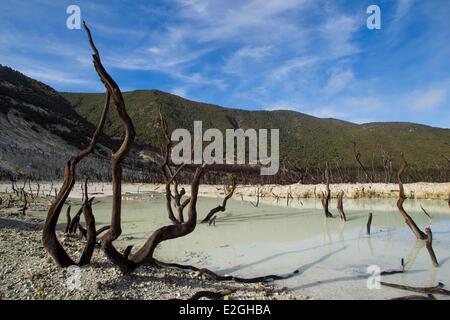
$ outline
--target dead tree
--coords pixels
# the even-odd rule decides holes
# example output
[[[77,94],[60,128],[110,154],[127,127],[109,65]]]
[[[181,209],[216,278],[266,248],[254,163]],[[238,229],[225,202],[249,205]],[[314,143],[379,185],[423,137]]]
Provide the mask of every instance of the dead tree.
[[[383,166],[385,175],[385,179],[384,179],[386,184],[390,182],[391,180],[391,174],[392,162],[390,153],[388,153],[383,150],[382,151]]]
[[[72,156],[66,163],[64,170],[64,180],[61,188],[49,210],[43,229],[43,244],[45,249],[52,257],[57,264],[62,267],[67,267],[71,265],[84,265],[90,261],[92,254],[91,248],[87,248],[92,244],[88,242],[85,249],[82,254],[78,263],[73,260],[59,242],[56,235],[56,226],[62,209],[76,181],[75,172],[77,164],[93,151],[104,126],[110,102],[110,93],[109,90],[106,94],[105,102],[99,122],[89,145],[78,153],[76,156]],[[89,226],[88,233],[95,232],[95,221],[92,214],[91,201],[85,199],[84,209],[83,210],[85,221]],[[94,229],[89,225],[94,222]],[[88,234],[89,239],[92,234]]]
[[[71,222],[72,219],[71,218],[70,211],[71,213],[71,207],[70,204],[67,208],[66,213],[67,222],[65,230],[65,233],[69,233]]]
[[[131,119],[127,113],[124,100],[120,89],[102,65],[99,53],[93,41],[90,31],[83,21],[83,26],[87,34],[89,42],[93,51],[93,62],[96,70],[112,99],[124,130],[123,140],[119,148],[112,153],[112,188],[113,192],[112,200],[111,226],[101,239],[101,246],[108,259],[117,266],[123,273],[128,274],[143,264],[162,265],[153,256],[155,250],[161,242],[185,236],[193,232],[197,224],[197,204],[200,181],[206,169],[206,165],[197,166],[192,178],[190,198],[186,201],[187,219],[183,224],[179,221],[155,230],[140,249],[132,253],[132,246],[128,246],[122,253],[117,250],[113,243],[122,233],[121,224],[122,202],[122,163],[130,149],[135,137],[135,130]],[[166,186],[172,184],[184,166],[180,165],[174,172],[170,167],[170,144],[166,145],[162,169],[167,177]],[[174,222],[174,217],[171,206],[172,192],[166,196],[170,219]],[[248,280],[258,282],[267,279],[284,279],[285,277],[270,275],[268,276],[255,278]],[[229,279],[227,276],[223,277],[215,275],[221,279]],[[298,273],[296,269],[291,275]]]
[[[341,220],[346,221],[346,216],[343,207],[343,199],[344,193],[343,191],[339,193],[337,200],[337,207]]]
[[[18,190],[16,186],[16,182],[14,178],[11,175],[10,178],[12,190],[16,195],[17,196],[19,196],[19,194]]]
[[[23,205],[20,211],[23,216],[27,215],[26,214],[26,210],[28,209],[28,204],[27,195],[24,189],[22,187],[21,192],[23,200]]]
[[[223,212],[226,210],[226,206],[227,202],[233,195],[235,191],[236,187],[236,177],[233,175],[231,178],[231,183],[229,187],[228,186],[228,191],[221,205],[219,205],[216,207],[210,210],[210,211],[207,215],[201,222],[201,223],[205,223],[209,222],[212,217],[219,212]]]
[[[426,247],[432,261],[434,267],[438,267],[439,265],[434,251],[432,247],[432,233],[431,228],[427,227],[425,230],[426,236],[427,234]]]
[[[90,31],[83,21],[83,26],[88,36],[89,42],[93,51],[93,60],[94,66],[102,82],[111,96],[116,110],[124,129],[124,136],[120,147],[112,153],[112,182],[113,198],[111,218],[111,226],[101,239],[102,249],[109,260],[119,267],[122,272],[127,274],[131,272],[139,266],[145,263],[153,263],[153,252],[159,244],[164,241],[181,237],[190,233],[195,229],[197,221],[197,211],[196,207],[200,180],[205,170],[205,166],[200,166],[196,169],[191,182],[191,195],[189,199],[185,204],[188,209],[187,222],[181,223],[174,216],[171,206],[171,201],[172,197],[171,192],[166,194],[167,206],[170,218],[174,223],[157,229],[148,239],[142,247],[133,254],[131,254],[132,246],[128,247],[123,253],[119,252],[115,247],[113,243],[122,233],[121,225],[122,193],[121,189],[122,183],[122,163],[130,149],[135,137],[135,130],[131,119],[126,111],[125,104],[122,94],[118,86],[105,69],[102,64],[99,53],[93,41]],[[169,161],[163,163],[163,171],[167,176],[166,186],[170,186],[182,168],[181,165],[174,173],[169,167]],[[168,159],[170,154],[170,145],[165,152],[165,159]],[[175,223],[176,219],[179,223]]]
[[[51,182],[51,185],[48,192],[47,196],[50,197],[53,189],[53,179]]]
[[[292,195],[291,187],[289,187],[289,192],[288,190],[286,198],[287,202],[287,207],[289,207],[289,201],[294,199]]]
[[[250,202],[255,208],[259,206],[260,198],[260,189],[258,188],[257,187],[256,194],[257,200],[256,198],[256,203],[253,203],[251,200]],[[450,200],[450,195],[449,198]]]
[[[38,198],[40,193],[40,189],[41,187],[39,182],[37,182],[36,199],[37,198]]]
[[[355,159],[363,171],[367,178],[372,184],[373,182],[373,178],[371,177],[362,163],[360,159],[361,158],[361,154],[356,150],[356,142],[353,142],[353,148]]]
[[[413,232],[417,239],[422,240],[427,240],[427,235],[419,229],[414,221],[403,208],[403,204],[406,199],[404,188],[402,180],[402,175],[407,167],[407,163],[403,153],[401,153],[402,160],[402,164],[399,171],[397,176],[399,187],[399,197],[397,202],[397,206],[404,218],[406,223],[411,230]]]
[[[86,200],[83,195],[83,204],[79,209],[72,219],[69,221],[68,219],[68,226],[66,226],[67,232],[67,233],[71,234],[75,234],[78,228],[79,222],[80,222],[81,214],[83,214],[83,207]]]
[[[397,202],[397,206],[399,210],[402,214],[408,227],[410,228],[418,240],[426,240],[426,246],[433,264],[435,267],[439,266],[434,251],[432,247],[432,233],[430,228],[426,228],[426,233],[421,231],[413,220],[407,213],[403,208],[403,204],[406,198],[404,191],[404,188],[401,176],[407,168],[407,163],[403,153],[401,153],[402,160],[402,164],[398,173],[399,194],[399,198]],[[424,210],[425,214],[427,212]]]
[[[366,226],[366,231],[367,235],[370,235],[371,231],[371,227],[372,219],[373,216],[371,212],[370,212],[368,216],[368,218]]]
[[[326,191],[324,192],[322,192],[322,204],[326,218],[333,218],[333,216],[329,210],[329,202],[331,198],[331,191],[329,186],[330,182],[330,172],[328,164],[327,164],[325,172],[326,187]]]

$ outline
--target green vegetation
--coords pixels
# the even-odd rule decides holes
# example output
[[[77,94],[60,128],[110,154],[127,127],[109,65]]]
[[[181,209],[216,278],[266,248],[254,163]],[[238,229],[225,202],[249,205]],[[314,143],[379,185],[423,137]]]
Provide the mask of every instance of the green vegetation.
[[[159,125],[159,108],[168,117],[169,129],[186,128],[192,131],[194,120],[203,121],[203,130],[210,128],[219,128],[223,133],[226,128],[280,129],[280,144],[281,176],[270,177],[263,182],[285,182],[290,181],[321,182],[326,162],[330,164],[334,181],[356,181],[367,180],[355,160],[353,149],[353,142],[357,142],[357,149],[361,154],[361,161],[376,181],[385,181],[385,169],[383,165],[383,154],[388,160],[390,181],[395,181],[395,172],[398,167],[400,152],[404,152],[410,164],[406,181],[448,181],[450,174],[450,167],[445,157],[450,158],[450,130],[409,123],[396,122],[388,123],[372,123],[359,125],[334,119],[322,119],[292,111],[249,111],[222,107],[188,100],[156,90],[141,90],[123,93],[128,110],[137,131],[136,144],[131,154],[135,161],[132,167],[141,167],[153,172],[147,164],[138,160],[140,151],[157,151],[163,144],[163,139]],[[87,143],[99,118],[104,101],[104,94],[74,93],[59,93],[45,84],[29,78],[18,72],[0,65],[0,115],[13,111],[33,124],[32,129],[41,126],[60,137],[70,144],[79,148]],[[105,134],[101,139],[101,144],[113,149],[122,134],[122,127],[113,107],[105,124]],[[97,150],[105,156],[105,150]]]
[[[383,166],[382,153],[391,154],[394,167],[398,164],[400,152],[404,152],[413,170],[419,171],[434,170],[449,170],[446,161],[441,155],[450,155],[450,130],[409,123],[394,122],[390,123],[372,123],[360,125],[333,119],[322,119],[291,111],[248,111],[221,107],[187,100],[170,94],[155,90],[126,92],[124,95],[127,107],[136,127],[138,143],[160,148],[162,142],[158,126],[158,107],[168,116],[171,128],[186,128],[192,130],[194,120],[202,120],[204,129],[214,127],[223,131],[227,128],[233,128],[237,124],[242,128],[280,128],[280,158],[287,167],[323,166],[327,162],[347,168],[357,168],[353,150],[353,142],[357,142],[357,148],[361,155],[361,160],[370,172],[374,166],[378,172]],[[70,101],[78,113],[92,123],[98,119],[104,94],[62,93]],[[121,135],[121,126],[116,115],[112,114],[109,118],[106,127],[106,133],[113,137]]]

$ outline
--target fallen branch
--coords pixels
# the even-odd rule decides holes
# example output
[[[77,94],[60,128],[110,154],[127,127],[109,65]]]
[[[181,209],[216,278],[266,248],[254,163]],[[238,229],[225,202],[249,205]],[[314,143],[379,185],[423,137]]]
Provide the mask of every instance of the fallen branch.
[[[394,298],[390,300],[436,300],[436,299],[433,294],[429,294],[426,296],[416,295],[412,295],[400,297]]]
[[[236,291],[237,290],[226,290],[224,291],[219,292],[207,291],[199,291],[189,298],[186,300],[198,300],[202,298],[206,298],[214,300],[221,300],[226,296],[227,296]]]
[[[175,268],[185,270],[197,271],[200,275],[204,274],[217,281],[234,281],[240,283],[250,283],[265,282],[269,282],[277,280],[282,280],[290,278],[298,274],[299,270],[298,269],[289,274],[285,276],[277,275],[270,275],[262,276],[251,278],[244,278],[230,275],[222,276],[206,268],[198,268],[194,266],[188,265],[183,265],[175,263],[167,263],[159,261],[155,259],[153,261],[157,266],[164,267]]]
[[[437,286],[431,287],[415,287],[409,286],[390,283],[384,282],[380,282],[382,285],[398,289],[415,292],[429,294],[433,294],[450,295],[450,291],[442,288],[445,286],[443,283],[439,282]]]
[[[384,276],[385,275],[389,275],[405,273],[405,265],[403,257],[401,260],[401,265],[402,269],[400,270],[388,270],[380,272],[380,275]]]

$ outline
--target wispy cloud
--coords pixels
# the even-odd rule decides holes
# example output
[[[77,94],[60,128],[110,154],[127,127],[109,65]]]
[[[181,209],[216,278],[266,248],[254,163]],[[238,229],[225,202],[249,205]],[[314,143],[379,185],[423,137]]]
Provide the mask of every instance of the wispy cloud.
[[[333,70],[329,79],[325,87],[325,91],[330,94],[334,94],[340,92],[345,89],[352,80],[354,80],[354,75],[352,70],[350,69],[347,69],[343,70]]]
[[[317,116],[341,118],[350,121],[394,120],[417,121],[448,127],[446,120],[450,117],[447,62],[450,51],[450,23],[448,19],[450,5],[449,1],[424,1],[412,0],[382,1],[382,29],[373,32],[365,27],[367,3],[357,0],[343,1],[321,0],[185,0],[123,3],[115,0],[107,4],[79,0],[83,16],[88,21],[105,65],[124,88],[137,89],[155,88],[217,104],[246,108],[287,109],[310,113]],[[65,27],[67,1],[58,2],[43,0],[28,2],[17,0],[13,6],[0,2],[0,63],[8,64],[61,90],[102,90],[92,66],[91,53],[83,30],[68,31]]]
[[[225,73],[236,74],[242,74],[243,70],[250,64],[257,62],[259,62],[270,55],[271,46],[266,46],[252,47],[246,46],[239,49],[230,56],[226,61],[223,69]]]
[[[36,67],[37,68],[21,68],[18,70],[28,76],[46,83],[49,83],[63,85],[71,85],[89,87],[98,89],[102,88],[101,84],[97,81],[93,81],[82,78],[77,78],[75,73],[65,72],[56,71],[52,69]]]
[[[434,89],[422,90],[417,90],[411,94],[406,101],[411,103],[411,105],[415,111],[426,112],[432,111],[441,106],[447,101],[448,94],[449,88],[432,88]]]

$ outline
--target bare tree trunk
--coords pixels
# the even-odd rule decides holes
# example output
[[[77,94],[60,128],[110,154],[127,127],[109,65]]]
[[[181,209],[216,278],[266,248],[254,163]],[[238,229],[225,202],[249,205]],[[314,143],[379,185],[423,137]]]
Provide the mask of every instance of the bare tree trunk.
[[[329,210],[329,202],[331,198],[331,193],[329,185],[330,183],[330,171],[328,165],[329,164],[327,164],[325,172],[326,186],[326,191],[324,194],[322,191],[322,204],[326,218],[333,218],[333,216]]]
[[[407,225],[412,231],[416,237],[416,238],[421,240],[425,240],[427,239],[427,235],[420,230],[414,221],[403,208],[403,204],[406,198],[404,191],[404,189],[402,179],[402,175],[406,169],[407,167],[407,163],[405,159],[403,152],[401,155],[403,161],[400,169],[398,173],[399,195],[398,201],[397,202],[397,206],[399,210],[403,216]]]
[[[88,179],[86,179],[85,186],[85,192],[84,190],[85,198],[85,202],[83,206],[83,212],[86,225],[86,244],[84,249],[81,255],[78,265],[81,266],[89,264],[95,247],[96,241],[96,230],[95,219],[92,210],[92,204],[94,197],[90,199],[88,195],[87,183]]]
[[[370,211],[368,218],[366,226],[366,231],[367,235],[370,235],[371,234],[371,230],[372,216],[373,216],[371,212]]]
[[[78,153],[78,155],[71,157],[66,163],[64,171],[64,180],[61,188],[49,210],[43,229],[43,244],[45,249],[53,258],[58,265],[62,267],[66,267],[77,264],[67,253],[58,240],[55,231],[58,219],[62,209],[75,183],[75,172],[76,166],[81,160],[92,152],[103,129],[109,107],[110,96],[109,92],[107,92],[103,111],[96,130],[89,145]]]
[[[78,227],[81,216],[82,213],[83,215],[83,209],[85,201],[88,199],[82,198],[85,199],[82,206],[80,207],[78,211],[74,216],[71,221],[68,228],[68,233],[71,234],[75,234]]]
[[[432,247],[432,233],[430,228],[426,228],[425,233],[421,231],[410,216],[406,212],[403,207],[403,203],[406,198],[402,181],[401,176],[407,167],[407,163],[405,159],[403,152],[401,155],[403,161],[400,169],[398,173],[398,180],[400,192],[399,193],[399,198],[397,204],[398,208],[402,214],[405,219],[406,224],[408,225],[415,235],[417,239],[422,240],[426,240],[426,246],[433,264],[435,267],[439,266],[434,251]],[[425,213],[430,217],[428,213],[422,208]]]
[[[112,242],[121,235],[121,202],[122,194],[121,190],[122,176],[122,162],[127,155],[135,137],[135,132],[133,124],[126,110],[124,101],[120,89],[104,68],[101,62],[99,53],[93,42],[90,31],[83,21],[83,25],[88,36],[88,39],[94,52],[93,57],[94,66],[101,80],[112,97],[116,110],[124,128],[125,134],[121,145],[118,150],[112,154],[112,171],[113,201],[111,221],[111,226],[102,238],[101,242],[103,250],[110,261],[117,265],[124,273],[129,273],[143,263],[149,263],[153,261],[153,254],[158,244],[164,241],[184,236],[195,230],[197,215],[196,206],[200,181],[203,174],[204,166],[197,168],[194,175],[191,186],[191,194],[188,211],[188,218],[187,222],[162,227],[155,231],[141,248],[135,254],[131,254],[131,248],[127,249],[123,254],[117,251]],[[167,185],[171,183],[179,171],[178,171],[168,179]],[[166,196],[167,202],[171,202],[171,193]],[[169,153],[169,148],[166,148],[166,157]],[[168,175],[170,175],[170,170],[165,170]]]
[[[26,211],[28,208],[28,204],[27,195],[23,188],[21,191],[22,193],[23,201],[24,203],[22,209],[21,207],[21,212],[24,217],[26,215]]]
[[[434,267],[439,267],[439,263],[438,262],[434,251],[432,247],[432,232],[430,228],[429,227],[425,229],[426,235],[427,235],[426,246]]]
[[[259,206],[260,196],[260,190],[261,189],[257,188],[256,193],[256,198],[257,196],[256,203],[253,203],[251,200],[250,202],[254,207],[258,207]],[[449,198],[450,200],[450,195]]]
[[[339,193],[337,200],[337,207],[341,220],[346,221],[346,216],[343,207],[343,199],[344,193],[343,191]]]
[[[67,224],[66,223],[65,233],[69,233],[71,223],[71,219],[72,220],[70,215],[71,207],[70,205],[69,205],[66,212]]]
[[[373,179],[368,173],[366,169],[363,164],[362,164],[360,160],[361,156],[361,155],[356,149],[356,142],[353,142],[353,149],[355,158],[357,162],[363,171],[367,178],[371,183],[373,183]]]

